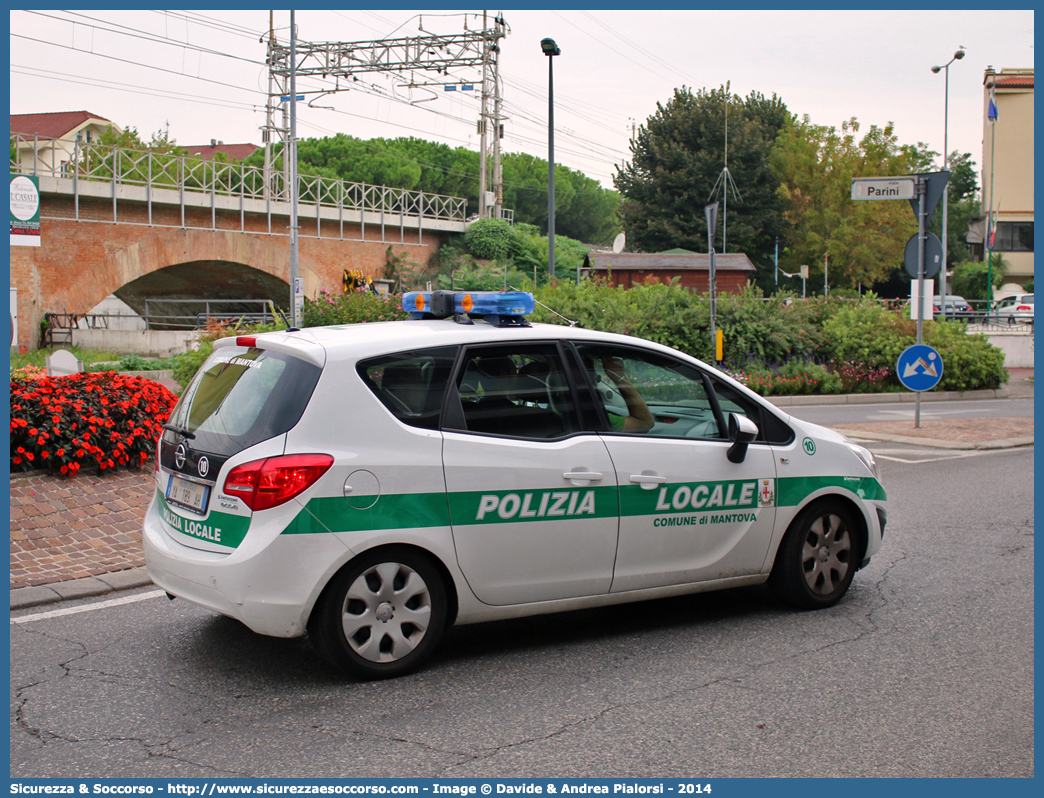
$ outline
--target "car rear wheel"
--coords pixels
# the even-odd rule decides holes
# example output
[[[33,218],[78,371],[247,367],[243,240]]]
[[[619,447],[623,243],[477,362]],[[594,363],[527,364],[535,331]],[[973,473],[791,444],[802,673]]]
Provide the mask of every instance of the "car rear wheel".
[[[309,634],[322,657],[334,667],[357,678],[369,680],[397,677],[416,670],[431,656],[444,630],[447,616],[446,588],[440,573],[427,557],[416,551],[398,548],[381,550],[358,558],[337,574],[322,594],[309,622]]]
[[[794,521],[781,543],[770,578],[770,586],[782,600],[800,608],[817,609],[831,606],[841,599],[850,586],[861,556],[857,529],[849,509],[838,500],[821,500],[804,509]]]

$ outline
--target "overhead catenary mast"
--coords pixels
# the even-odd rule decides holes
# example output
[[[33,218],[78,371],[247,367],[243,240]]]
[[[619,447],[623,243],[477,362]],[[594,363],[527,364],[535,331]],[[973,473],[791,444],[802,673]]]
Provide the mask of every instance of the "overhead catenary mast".
[[[334,84],[321,89],[299,91],[299,95],[321,96],[357,87],[360,74],[379,73],[403,78],[401,87],[431,92],[425,100],[436,99],[438,91],[471,90],[472,84],[450,75],[449,70],[459,68],[481,68],[481,105],[478,126],[481,141],[480,166],[480,216],[501,216],[503,192],[500,164],[500,138],[502,125],[499,71],[499,42],[510,30],[501,16],[494,16],[491,27],[484,11],[482,28],[451,35],[426,35],[370,41],[344,42],[296,42],[297,63],[293,68],[299,78],[319,78]],[[272,105],[287,94],[287,81],[291,71],[290,50],[270,35],[268,46],[269,81],[275,85],[269,96],[269,121],[272,115]],[[286,141],[287,129],[284,116],[284,127],[280,130],[267,121],[266,130],[271,134],[265,143],[267,152],[272,144],[272,133]],[[490,137],[492,133],[492,164],[490,156]]]

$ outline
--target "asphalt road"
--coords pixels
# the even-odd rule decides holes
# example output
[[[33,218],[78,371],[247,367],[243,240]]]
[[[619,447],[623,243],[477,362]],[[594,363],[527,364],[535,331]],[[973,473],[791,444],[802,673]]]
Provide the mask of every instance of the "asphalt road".
[[[450,630],[433,665],[409,678],[370,684],[342,680],[321,667],[307,639],[281,640],[257,636],[235,622],[146,589],[112,599],[11,613],[11,776],[16,777],[563,777],[1024,777],[1033,775],[1033,448],[963,454],[876,443],[891,501],[884,550],[858,575],[845,601],[828,611],[796,612],[783,608],[761,587]]]

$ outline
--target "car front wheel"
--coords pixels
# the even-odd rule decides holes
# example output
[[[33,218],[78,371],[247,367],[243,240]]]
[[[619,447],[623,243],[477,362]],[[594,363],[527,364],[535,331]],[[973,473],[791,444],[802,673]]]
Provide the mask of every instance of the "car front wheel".
[[[831,606],[841,599],[850,586],[861,555],[856,527],[849,509],[837,500],[821,500],[804,509],[794,521],[781,543],[769,581],[774,592],[784,601],[800,608],[817,609]]]
[[[337,574],[320,597],[309,623],[308,631],[321,656],[334,667],[357,678],[369,680],[397,677],[416,670],[431,656],[444,630],[447,616],[446,588],[442,577],[430,560],[421,553],[407,549],[386,549],[362,556]]]

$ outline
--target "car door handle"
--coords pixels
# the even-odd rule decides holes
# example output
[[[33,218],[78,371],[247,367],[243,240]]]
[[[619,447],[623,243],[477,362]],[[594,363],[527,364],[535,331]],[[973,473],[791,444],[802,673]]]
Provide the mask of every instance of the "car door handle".
[[[630,481],[639,485],[644,490],[651,490],[655,489],[656,485],[664,483],[667,481],[665,477],[649,474],[630,475]]]
[[[586,480],[590,481],[601,480],[603,476],[601,472],[579,471],[572,471],[563,473],[563,478],[567,480]]]

